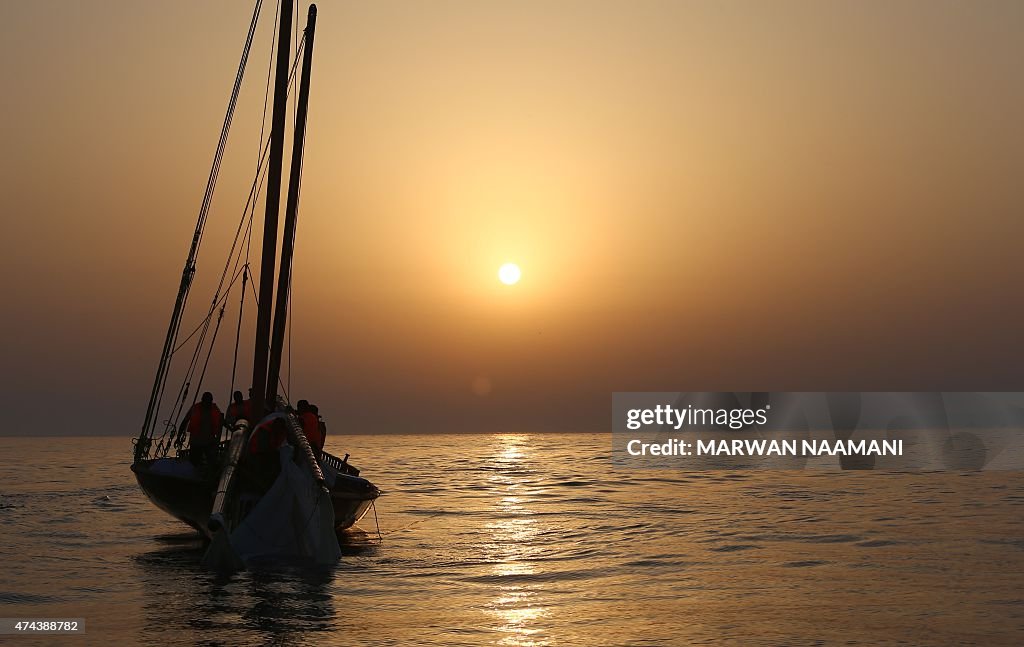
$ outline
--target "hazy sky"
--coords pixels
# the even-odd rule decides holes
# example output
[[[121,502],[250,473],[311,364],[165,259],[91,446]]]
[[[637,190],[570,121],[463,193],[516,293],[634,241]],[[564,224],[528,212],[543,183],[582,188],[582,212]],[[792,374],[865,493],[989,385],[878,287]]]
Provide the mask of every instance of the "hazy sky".
[[[382,431],[609,429],[611,391],[635,390],[1024,390],[1022,242],[1024,238],[1024,2],[325,2],[319,16],[295,274],[292,394],[318,403],[333,430]],[[0,116],[5,290],[2,389],[14,414],[0,433],[137,433],[252,8],[251,2],[3,2],[0,6]],[[256,164],[273,10],[268,0],[247,76],[184,328],[193,328],[218,276]],[[207,387],[226,397],[237,304],[232,300]],[[495,271],[506,260],[521,264],[524,279],[514,288],[499,284]],[[472,389],[485,378],[493,389],[483,396]],[[247,341],[240,372],[252,372]]]

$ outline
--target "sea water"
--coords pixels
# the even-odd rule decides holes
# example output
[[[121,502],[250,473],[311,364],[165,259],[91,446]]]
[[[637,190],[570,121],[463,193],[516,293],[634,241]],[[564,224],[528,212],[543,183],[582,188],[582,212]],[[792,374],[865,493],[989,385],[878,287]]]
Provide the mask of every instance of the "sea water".
[[[342,537],[343,560],[331,570],[280,568],[223,576],[201,570],[203,548],[193,532],[147,502],[129,470],[131,448],[129,438],[0,438],[0,617],[84,618],[85,635],[43,638],[46,642],[99,643],[342,645],[624,645],[869,643],[1021,645],[1024,635],[1024,475],[1013,472],[916,474],[763,471],[613,470],[608,434],[333,436],[327,450],[344,455],[385,492],[372,513]],[[33,640],[1,636],[13,645]]]

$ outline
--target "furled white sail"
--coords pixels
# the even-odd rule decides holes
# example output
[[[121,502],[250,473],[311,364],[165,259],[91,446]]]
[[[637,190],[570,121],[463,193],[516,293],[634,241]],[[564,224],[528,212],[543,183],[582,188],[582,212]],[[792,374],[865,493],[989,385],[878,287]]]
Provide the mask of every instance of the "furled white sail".
[[[293,459],[293,448],[287,444],[281,447],[279,455],[281,471],[273,485],[229,536],[223,530],[219,531],[204,558],[204,565],[217,570],[236,570],[240,564],[247,566],[265,561],[306,563],[328,565],[336,563],[341,557],[340,548],[336,537],[334,512],[329,494],[315,482],[307,465],[297,465]]]

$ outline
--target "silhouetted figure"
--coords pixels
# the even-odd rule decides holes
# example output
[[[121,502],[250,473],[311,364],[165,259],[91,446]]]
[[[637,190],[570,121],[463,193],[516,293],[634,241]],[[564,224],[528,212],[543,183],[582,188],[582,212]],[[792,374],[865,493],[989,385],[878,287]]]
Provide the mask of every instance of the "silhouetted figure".
[[[297,404],[297,416],[300,422],[303,432],[313,449],[318,453],[323,447],[323,439],[320,431],[318,419],[316,415],[311,409],[311,407],[306,400],[300,400]]]
[[[287,440],[287,430],[285,421],[281,416],[267,418],[254,428],[250,438],[247,455],[245,460],[247,477],[251,489],[263,491],[269,488],[280,473],[279,449]]]
[[[287,431],[284,420],[278,416],[263,421],[254,429],[250,438],[249,449],[250,455],[257,456],[272,453],[276,454],[278,449],[287,441]]]
[[[200,401],[194,404],[183,420],[179,428],[179,432],[187,432],[189,439],[189,458],[197,467],[213,465],[216,461],[217,446],[220,438],[220,432],[223,422],[223,415],[213,400],[211,392],[204,392]]]
[[[230,429],[239,419],[251,420],[250,402],[243,399],[242,393],[236,390],[233,394],[233,401],[228,408],[226,419],[226,426]]]
[[[322,452],[326,441],[327,432],[326,425],[322,418],[319,415],[319,411],[317,405],[310,405],[310,410],[316,418],[319,432],[319,448]]]
[[[262,412],[258,414],[252,410],[252,404],[253,388],[248,388],[248,398],[243,401],[243,408],[247,415],[247,419],[251,423],[255,423],[258,418],[262,417]]]

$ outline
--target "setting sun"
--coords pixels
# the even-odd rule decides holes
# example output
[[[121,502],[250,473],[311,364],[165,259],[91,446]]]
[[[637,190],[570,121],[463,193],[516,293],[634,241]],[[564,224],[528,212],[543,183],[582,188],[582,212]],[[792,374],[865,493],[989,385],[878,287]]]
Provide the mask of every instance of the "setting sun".
[[[511,263],[506,263],[499,268],[498,274],[500,281],[506,285],[514,285],[521,279],[521,271],[518,265]]]

